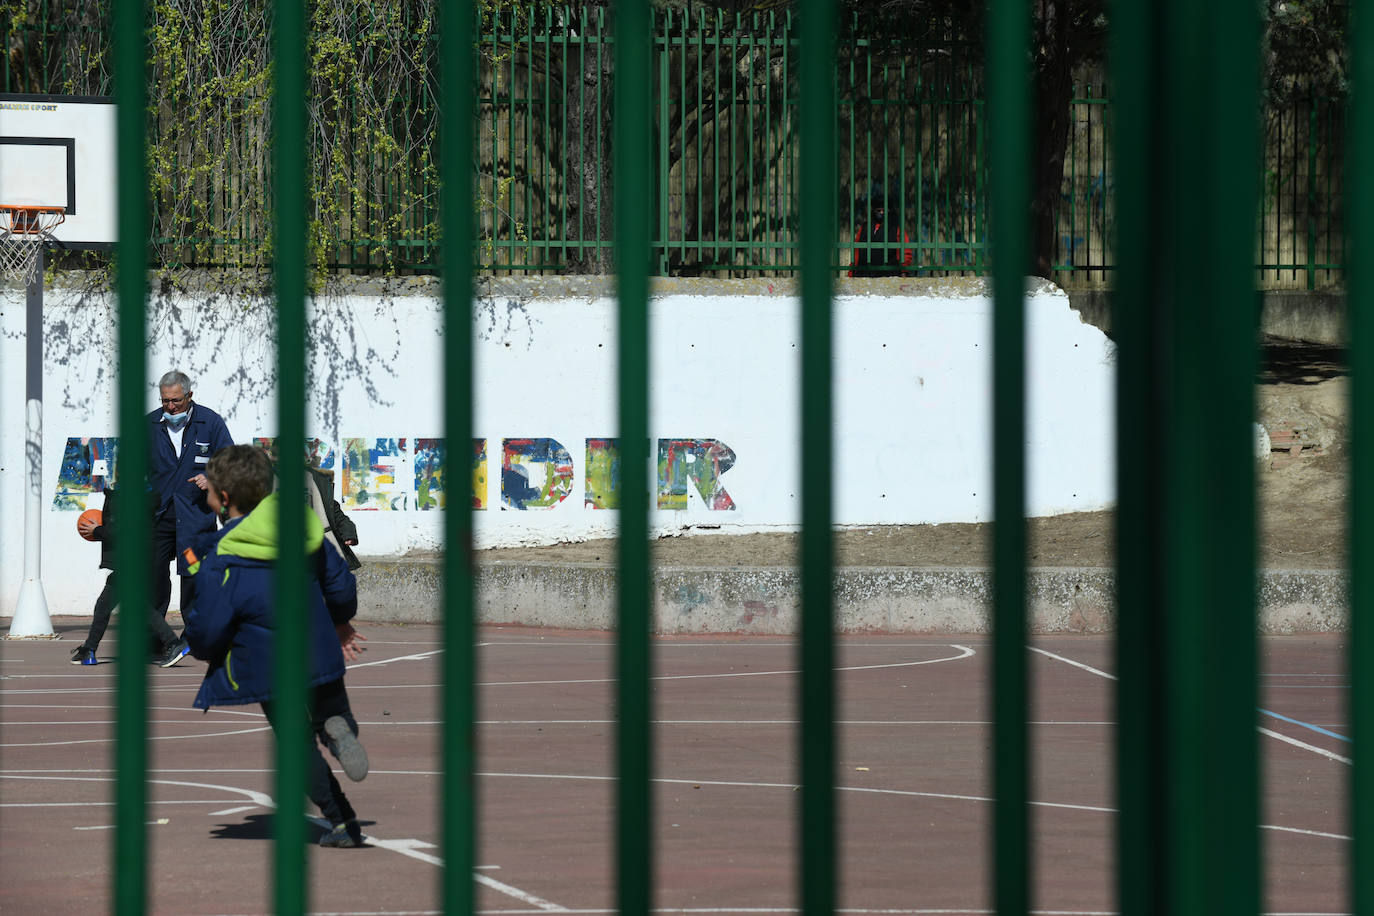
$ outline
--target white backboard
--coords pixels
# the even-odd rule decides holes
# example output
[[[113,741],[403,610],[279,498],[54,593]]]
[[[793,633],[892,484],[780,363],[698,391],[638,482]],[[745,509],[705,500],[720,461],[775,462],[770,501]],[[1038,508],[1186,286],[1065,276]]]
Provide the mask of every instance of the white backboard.
[[[0,94],[0,205],[61,206],[66,212],[65,221],[53,230],[53,236],[70,249],[108,248],[116,241],[116,143],[115,106],[110,98],[34,95]]]

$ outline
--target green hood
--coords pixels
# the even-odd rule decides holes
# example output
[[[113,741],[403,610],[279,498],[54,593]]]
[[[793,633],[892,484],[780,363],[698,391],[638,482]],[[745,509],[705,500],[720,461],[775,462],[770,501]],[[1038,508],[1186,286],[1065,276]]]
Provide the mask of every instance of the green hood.
[[[273,561],[278,558],[278,496],[273,492],[218,541],[217,551],[220,555],[235,556],[256,560]],[[317,516],[306,506],[305,523],[305,534],[307,553],[313,553],[323,542],[323,527]]]

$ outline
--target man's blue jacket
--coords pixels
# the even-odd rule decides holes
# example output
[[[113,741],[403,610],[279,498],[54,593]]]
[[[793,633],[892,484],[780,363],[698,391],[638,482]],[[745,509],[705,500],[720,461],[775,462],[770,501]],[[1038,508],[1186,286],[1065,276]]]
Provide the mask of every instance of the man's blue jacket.
[[[196,574],[197,599],[185,616],[184,636],[194,656],[210,664],[193,706],[204,709],[212,705],[238,705],[270,700],[273,690],[274,634],[278,617],[274,593],[274,567],[278,555],[277,532],[277,495],[272,493],[247,516],[229,521],[200,562]],[[342,557],[333,548],[323,548],[323,527],[313,513],[306,513],[306,535],[309,581],[307,606],[309,659],[308,684],[313,687],[343,677],[345,666],[336,626],[355,617],[357,604],[355,579]]]
[[[147,414],[150,455],[149,486],[157,496],[159,511],[165,510],[169,503],[175,513],[177,530],[177,572],[182,575],[187,575],[186,561],[180,554],[184,548],[193,544],[205,535],[215,531],[215,518],[206,501],[204,492],[189,479],[204,472],[210,458],[221,449],[234,444],[223,419],[211,409],[194,402],[190,419],[183,433],[183,445],[180,459],[175,453],[162,420],[161,408]]]

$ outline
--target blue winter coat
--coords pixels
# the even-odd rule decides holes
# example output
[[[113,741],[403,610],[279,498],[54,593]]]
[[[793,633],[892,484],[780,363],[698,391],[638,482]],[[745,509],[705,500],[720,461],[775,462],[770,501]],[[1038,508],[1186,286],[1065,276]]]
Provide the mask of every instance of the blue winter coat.
[[[277,619],[274,595],[274,568],[277,555],[277,497],[273,493],[248,515],[228,523],[208,553],[200,561],[196,576],[197,600],[185,614],[184,636],[194,656],[210,664],[193,706],[254,704],[271,698],[273,690],[274,633]],[[335,625],[351,620],[357,611],[356,582],[346,563],[334,549],[323,549],[323,528],[313,513],[305,517],[310,579],[308,612],[309,686],[314,686],[343,677],[345,664]]]
[[[190,418],[184,431],[182,452],[179,459],[169,440],[160,409],[150,412],[146,419],[149,436],[150,464],[149,486],[157,496],[159,508],[163,509],[170,503],[175,514],[177,527],[177,572],[182,575],[188,575],[185,559],[181,555],[183,549],[216,529],[215,518],[206,501],[205,492],[189,480],[196,475],[204,472],[211,456],[224,447],[234,444],[223,418],[209,408],[194,402]]]

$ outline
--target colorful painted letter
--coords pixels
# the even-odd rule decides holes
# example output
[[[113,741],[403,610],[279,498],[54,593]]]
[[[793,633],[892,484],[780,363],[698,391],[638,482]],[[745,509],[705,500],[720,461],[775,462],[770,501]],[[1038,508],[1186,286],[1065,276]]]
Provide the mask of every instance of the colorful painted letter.
[[[620,463],[618,440],[605,438],[587,438],[586,443],[586,473],[584,507],[598,509],[619,509]]]
[[[573,484],[573,469],[571,456],[562,444],[551,438],[520,438],[503,440],[502,472],[502,499],[503,505],[522,510],[532,508],[550,508],[561,502],[570,494]]]
[[[403,510],[408,508],[408,491],[398,489],[397,479],[406,445],[406,439],[379,438],[371,440],[360,438],[344,438],[343,443],[343,497],[342,504],[345,509],[371,510]]]
[[[67,438],[52,508],[59,510],[84,510],[87,505],[87,496],[94,492],[103,492],[108,481],[113,483],[114,461],[117,449],[117,437],[95,437],[77,438]]]
[[[729,447],[715,439],[660,439],[658,457],[658,509],[686,510],[688,506],[688,480],[692,481],[709,510],[734,510],[735,504],[721,484],[720,477],[734,465],[736,456]]]

